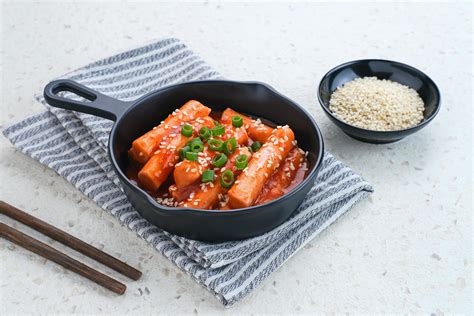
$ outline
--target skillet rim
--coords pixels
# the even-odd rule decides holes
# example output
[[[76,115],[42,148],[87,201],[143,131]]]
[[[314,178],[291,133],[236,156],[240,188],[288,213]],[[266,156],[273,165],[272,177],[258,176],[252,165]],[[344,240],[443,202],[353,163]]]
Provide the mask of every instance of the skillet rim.
[[[243,81],[221,80],[204,80],[200,81],[191,81],[164,87],[146,94],[134,101],[130,105],[115,122],[109,136],[108,147],[108,155],[112,162],[113,167],[121,182],[129,186],[134,192],[146,198],[150,205],[159,209],[160,211],[178,213],[182,212],[188,214],[216,216],[228,216],[235,214],[254,212],[263,207],[270,207],[275,204],[290,198],[309,184],[316,176],[322,164],[324,156],[324,142],[321,131],[315,120],[310,113],[294,101],[283,95],[267,84],[259,81]],[[161,93],[165,91],[189,85],[214,84],[223,84],[227,84],[255,86],[261,86],[281,99],[285,100],[295,109],[303,113],[312,124],[316,131],[316,137],[320,144],[316,160],[313,167],[305,179],[289,192],[278,198],[263,204],[243,208],[226,210],[224,213],[222,210],[213,210],[199,209],[180,207],[169,207],[160,204],[156,201],[145,191],[130,181],[120,168],[113,154],[113,145],[116,135],[116,130],[121,122],[137,105],[153,95]]]

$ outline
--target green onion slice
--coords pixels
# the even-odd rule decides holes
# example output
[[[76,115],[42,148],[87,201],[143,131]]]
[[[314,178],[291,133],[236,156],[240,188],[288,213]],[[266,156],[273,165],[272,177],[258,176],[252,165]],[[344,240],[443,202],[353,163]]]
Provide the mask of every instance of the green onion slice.
[[[196,138],[193,138],[186,143],[187,146],[189,146],[193,143],[197,142],[202,143],[201,139],[198,137],[194,137]]]
[[[202,142],[195,141],[190,144],[190,148],[192,152],[199,153],[197,152],[202,152],[204,148],[204,146]]]
[[[230,188],[234,182],[234,175],[232,171],[230,170],[224,170],[226,171],[222,172],[220,179],[220,183],[223,188]]]
[[[242,126],[243,124],[243,120],[241,116],[240,116],[237,115],[232,117],[232,125],[237,128]]]
[[[224,142],[222,140],[214,139],[210,139],[208,142],[208,144],[209,148],[213,151],[221,151],[223,150]]]
[[[251,148],[253,152],[257,152],[262,146],[260,142],[258,141],[256,141],[252,143]]]
[[[186,152],[191,151],[191,148],[189,146],[186,146],[182,147],[179,151],[179,155],[181,159],[181,160],[185,159],[186,155],[185,157]]]
[[[192,136],[193,132],[193,127],[191,125],[185,124],[184,124],[181,129],[181,134],[187,137],[188,137]]]
[[[211,131],[212,136],[220,136],[224,134],[225,132],[225,127],[222,125],[218,125],[214,127]]]
[[[227,158],[225,154],[221,153],[220,153],[213,158],[211,162],[213,166],[219,168],[223,167],[226,163],[228,159]]]
[[[235,165],[238,170],[242,170],[246,168],[248,164],[248,156],[243,154],[238,156],[237,156],[235,161]]]
[[[203,183],[212,182],[214,181],[215,176],[215,172],[212,170],[205,170],[202,174],[201,180]]]
[[[233,137],[230,138],[224,142],[223,151],[228,155],[229,155],[235,152],[237,145],[236,139]]]
[[[211,136],[211,132],[210,129],[204,126],[200,129],[199,133],[199,137],[204,141],[208,140]]]
[[[197,161],[198,159],[198,154],[195,152],[189,151],[185,153],[185,158],[190,161]]]

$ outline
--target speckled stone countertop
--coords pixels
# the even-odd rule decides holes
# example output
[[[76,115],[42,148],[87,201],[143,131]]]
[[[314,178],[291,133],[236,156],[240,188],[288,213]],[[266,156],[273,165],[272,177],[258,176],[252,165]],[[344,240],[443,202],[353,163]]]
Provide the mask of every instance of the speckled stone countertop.
[[[0,314],[33,313],[169,313],[211,314],[348,312],[365,313],[397,312],[404,313],[472,313],[472,53],[472,4],[322,4],[265,4],[235,3],[171,4],[131,3],[79,4],[58,2],[46,4],[2,4],[2,28],[1,69],[2,81],[1,128],[43,109],[32,99],[50,79],[99,58],[141,45],[154,39],[173,36],[181,39],[226,77],[238,80],[257,80],[266,82],[310,110],[322,129],[328,150],[372,183],[377,191],[312,241],[243,301],[226,310],[213,297],[154,250],[85,197],[59,176],[16,150],[0,136],[0,197],[140,268],[144,275],[139,282],[131,282],[119,276],[129,286],[126,294],[119,297],[68,271],[4,240],[0,240]],[[401,142],[380,146],[366,144],[350,139],[328,121],[317,103],[316,84],[327,70],[343,62],[361,58],[386,58],[408,63],[428,73],[439,84],[444,103],[438,117],[426,128]],[[62,250],[63,246],[19,225],[14,225]],[[95,267],[99,265],[67,250]],[[12,224],[8,218],[0,217],[0,221]]]

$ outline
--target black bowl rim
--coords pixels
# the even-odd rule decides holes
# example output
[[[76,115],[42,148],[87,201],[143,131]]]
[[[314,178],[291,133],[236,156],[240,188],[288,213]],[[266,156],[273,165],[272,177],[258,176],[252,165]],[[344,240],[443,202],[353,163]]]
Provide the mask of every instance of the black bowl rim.
[[[112,162],[113,167],[122,182],[129,186],[134,192],[146,198],[150,204],[159,209],[166,212],[193,214],[194,215],[224,216],[232,214],[254,212],[263,207],[270,207],[275,204],[281,202],[290,198],[311,182],[317,175],[318,171],[321,167],[324,156],[324,143],[322,134],[316,122],[309,112],[295,102],[281,94],[268,84],[256,81],[250,81],[246,82],[226,80],[204,80],[202,81],[191,81],[164,87],[149,93],[132,102],[129,107],[115,123],[110,133],[109,141],[108,145],[109,149],[109,156]],[[316,160],[313,167],[303,181],[289,192],[278,198],[266,203],[245,208],[233,209],[224,211],[220,210],[212,210],[198,209],[179,207],[169,207],[160,204],[156,201],[145,191],[130,181],[120,168],[113,154],[113,145],[116,129],[121,122],[134,107],[139,103],[155,94],[161,93],[164,91],[187,85],[204,84],[223,84],[221,83],[232,84],[261,86],[278,97],[287,101],[295,108],[303,113],[313,125],[317,132],[316,135],[320,145]]]
[[[343,63],[329,70],[321,79],[318,86],[318,100],[325,113],[340,123],[347,126],[361,131],[368,132],[380,135],[388,135],[403,132],[407,132],[420,129],[432,121],[439,111],[441,107],[441,95],[438,87],[434,81],[426,74],[420,70],[414,67],[397,61],[382,59],[360,59]],[[405,68],[413,70],[422,76],[425,81],[430,83],[434,87],[437,99],[435,111],[427,118],[426,118],[421,122],[414,126],[405,129],[386,131],[371,130],[352,125],[340,119],[331,112],[322,99],[321,92],[323,81],[334,72],[355,64],[363,62],[370,62],[372,61],[392,63]]]

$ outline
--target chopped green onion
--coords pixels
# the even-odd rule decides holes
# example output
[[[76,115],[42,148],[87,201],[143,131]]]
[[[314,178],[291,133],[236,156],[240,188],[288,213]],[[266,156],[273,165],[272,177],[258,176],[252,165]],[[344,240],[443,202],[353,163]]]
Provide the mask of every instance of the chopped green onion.
[[[235,161],[235,165],[238,170],[242,170],[246,168],[248,164],[248,156],[243,154],[238,156],[237,156]]]
[[[222,172],[220,179],[220,183],[223,188],[230,188],[234,182],[234,175],[232,171],[230,170],[226,170]]]
[[[198,159],[198,154],[195,152],[189,151],[185,153],[185,158],[190,161],[197,161]]]
[[[231,153],[235,152],[237,145],[236,139],[233,137],[230,138],[224,142],[224,146],[223,151],[228,155],[233,154]]]
[[[191,149],[190,147],[186,145],[187,146],[182,147],[179,151],[179,155],[182,160],[185,159],[186,155],[185,157],[186,152],[190,151]]]
[[[198,137],[194,137],[196,138],[193,138],[186,143],[187,146],[189,146],[193,143],[197,142],[202,143],[201,139]]]
[[[192,136],[193,132],[193,127],[190,125],[186,124],[182,126],[181,130],[181,134],[187,137],[188,137]]]
[[[224,134],[225,132],[225,127],[222,125],[217,125],[211,130],[212,136],[219,136]]]
[[[240,116],[237,115],[232,117],[232,125],[235,127],[241,127],[243,124],[243,120],[241,116]]]
[[[253,152],[257,152],[262,146],[260,142],[258,141],[256,141],[252,143],[251,148]]]
[[[219,168],[223,167],[226,163],[228,159],[227,158],[225,154],[221,153],[220,153],[213,158],[211,162],[213,166]]]
[[[198,142],[196,141],[192,143],[191,142],[190,147],[191,151],[197,153],[203,151],[204,147],[203,143],[202,142]]]
[[[200,138],[204,141],[208,140],[211,136],[211,132],[210,129],[204,126],[200,128],[199,134]]]
[[[212,182],[214,181],[215,173],[213,170],[205,170],[202,174],[201,181],[204,183],[208,182]]]
[[[222,140],[214,139],[210,139],[208,142],[208,144],[209,148],[213,151],[222,151],[223,149],[224,142]]]

